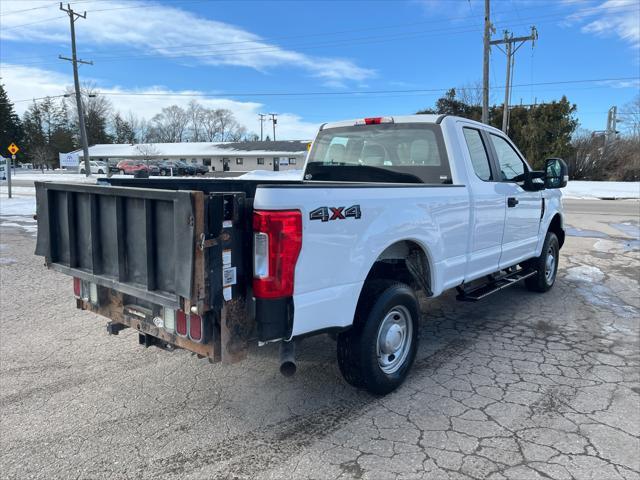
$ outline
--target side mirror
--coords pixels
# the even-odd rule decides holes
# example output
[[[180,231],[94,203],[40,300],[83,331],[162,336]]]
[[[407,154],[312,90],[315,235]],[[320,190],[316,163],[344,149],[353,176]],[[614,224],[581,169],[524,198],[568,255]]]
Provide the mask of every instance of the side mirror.
[[[545,188],[562,188],[566,186],[569,178],[567,165],[564,160],[557,158],[550,158],[545,161],[545,173],[544,180]]]

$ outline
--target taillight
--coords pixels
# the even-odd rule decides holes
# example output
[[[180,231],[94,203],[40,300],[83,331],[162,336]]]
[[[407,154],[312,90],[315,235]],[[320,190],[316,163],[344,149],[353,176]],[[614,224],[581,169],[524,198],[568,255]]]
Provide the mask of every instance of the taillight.
[[[202,339],[202,320],[201,316],[192,313],[189,317],[189,336],[193,341],[200,342]]]
[[[295,267],[302,244],[302,216],[299,210],[288,210],[286,211],[254,211],[253,219],[254,239],[254,269],[253,290],[256,298],[279,298],[293,295]]]
[[[81,297],[81,281],[79,278],[75,277],[73,279],[73,283],[74,295],[77,299]]]
[[[188,331],[187,322],[188,318],[184,311],[178,310],[176,313],[176,334],[183,336],[187,336]]]

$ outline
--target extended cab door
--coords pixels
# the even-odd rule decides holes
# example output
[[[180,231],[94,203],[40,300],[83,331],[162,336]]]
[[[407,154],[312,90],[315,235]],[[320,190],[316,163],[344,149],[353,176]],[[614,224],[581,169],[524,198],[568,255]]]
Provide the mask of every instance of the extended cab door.
[[[542,196],[540,191],[531,192],[523,190],[524,180],[524,173],[530,169],[518,151],[508,139],[501,135],[491,132],[488,136],[490,140],[495,165],[500,178],[499,191],[503,196],[506,207],[505,223],[499,267],[503,269],[535,256],[538,239],[542,209]]]
[[[458,130],[463,140],[462,151],[466,161],[467,180],[470,194],[470,204],[471,212],[470,219],[468,260],[465,275],[465,281],[471,281],[499,270],[499,263],[502,252],[502,246],[506,209],[502,184],[498,182],[498,174],[492,162],[492,152],[488,135],[476,123],[458,122]]]

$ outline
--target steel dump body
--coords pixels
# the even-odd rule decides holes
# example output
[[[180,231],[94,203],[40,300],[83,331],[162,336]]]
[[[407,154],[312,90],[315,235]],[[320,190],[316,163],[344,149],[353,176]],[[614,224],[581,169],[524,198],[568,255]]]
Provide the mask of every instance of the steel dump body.
[[[248,340],[256,338],[256,323],[250,299],[251,265],[251,220],[252,198],[258,182],[253,181],[111,179],[109,184],[92,185],[36,182],[38,231],[36,254],[43,256],[48,267],[97,286],[98,299],[77,298],[78,307],[110,318],[109,332],[116,333],[122,328],[131,327],[139,330],[142,344],[186,348],[213,361],[234,362],[245,357]],[[201,316],[204,330],[201,341],[192,341],[190,337],[168,332],[154,324],[167,308]]]

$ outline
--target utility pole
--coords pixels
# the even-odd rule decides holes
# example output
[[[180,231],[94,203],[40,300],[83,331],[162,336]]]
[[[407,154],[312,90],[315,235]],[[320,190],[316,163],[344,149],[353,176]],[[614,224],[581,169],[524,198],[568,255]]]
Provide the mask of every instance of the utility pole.
[[[490,0],[485,0],[484,32],[483,47],[483,80],[482,103],[482,115],[481,119],[482,123],[488,124],[489,122],[488,114],[489,106],[489,73],[490,51],[490,37],[491,33],[490,12]]]
[[[607,123],[605,134],[605,144],[607,145],[611,143],[612,141],[616,139],[617,132],[616,127],[617,129],[617,106],[613,106],[608,110]]]
[[[263,141],[263,124],[267,115],[268,114],[259,113],[260,127],[260,141]]]
[[[532,26],[530,35],[526,37],[513,37],[513,34],[506,30],[504,32],[504,38],[501,40],[495,40],[490,42],[490,45],[497,45],[503,53],[505,53],[507,58],[506,71],[505,96],[503,111],[502,131],[508,135],[509,106],[510,98],[510,87],[512,79],[512,68],[515,54],[522,45],[528,41],[532,41],[532,49],[538,37],[538,34],[535,26]],[[506,51],[501,49],[498,45],[505,44]],[[513,44],[518,43],[514,49]]]
[[[270,116],[271,114],[271,120],[273,123],[273,139],[275,142],[276,138],[276,130],[277,118],[276,118],[278,114],[276,113],[269,113]]]
[[[93,62],[80,60],[77,58],[75,32],[75,21],[79,18],[86,19],[86,10],[83,14],[75,13],[68,3],[66,8],[63,7],[62,2],[60,2],[60,9],[69,15],[70,23],[71,41],[72,53],[72,57],[70,58],[59,55],[60,59],[72,62],[73,68],[75,92],[78,114],[81,141],[83,149],[85,168],[85,174],[87,177],[91,175],[89,152],[81,94],[78,73],[78,63],[93,65]]]

